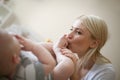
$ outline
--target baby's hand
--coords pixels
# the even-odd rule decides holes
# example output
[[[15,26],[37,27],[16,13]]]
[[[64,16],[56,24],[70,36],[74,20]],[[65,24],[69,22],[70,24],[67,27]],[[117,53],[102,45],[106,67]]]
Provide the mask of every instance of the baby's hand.
[[[31,50],[33,47],[32,42],[33,44],[33,41],[29,39],[23,37],[19,35],[14,35],[19,42],[22,46],[22,50],[31,51]]]

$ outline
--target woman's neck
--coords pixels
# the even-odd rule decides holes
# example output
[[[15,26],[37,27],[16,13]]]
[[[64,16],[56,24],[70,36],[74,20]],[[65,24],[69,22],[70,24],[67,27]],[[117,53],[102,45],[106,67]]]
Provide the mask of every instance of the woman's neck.
[[[92,58],[90,58],[90,59],[86,65],[84,66],[85,67],[80,69],[80,74],[82,80],[83,76],[84,78],[85,76],[93,66],[95,63],[94,59]]]

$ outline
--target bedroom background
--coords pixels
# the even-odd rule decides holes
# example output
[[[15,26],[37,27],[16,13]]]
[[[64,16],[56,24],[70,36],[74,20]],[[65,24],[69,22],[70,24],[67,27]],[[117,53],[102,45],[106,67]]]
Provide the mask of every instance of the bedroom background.
[[[44,41],[49,40],[54,41],[60,36],[65,33],[69,32],[70,27],[75,18],[83,14],[92,14],[97,15],[101,17],[107,22],[109,31],[109,35],[110,35],[107,43],[102,50],[103,55],[104,55],[109,58],[112,62],[115,68],[117,76],[116,80],[120,80],[120,64],[119,60],[120,56],[120,38],[119,33],[120,27],[120,0],[4,0],[0,0],[2,4],[3,2],[12,12],[12,13],[8,19],[3,26],[0,27],[5,28],[8,30],[11,30],[21,34],[21,31],[26,34],[26,33],[30,35],[30,38],[33,38],[38,41]],[[2,12],[3,11],[0,11],[0,15]]]

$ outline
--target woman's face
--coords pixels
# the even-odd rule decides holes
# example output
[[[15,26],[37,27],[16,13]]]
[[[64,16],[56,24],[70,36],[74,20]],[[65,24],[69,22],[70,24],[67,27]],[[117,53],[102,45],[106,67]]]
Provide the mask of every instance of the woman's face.
[[[77,20],[73,23],[71,31],[68,35],[68,49],[69,49],[73,52],[78,54],[79,57],[83,56],[90,48],[92,41],[91,35],[87,28],[86,27],[82,25],[80,20]]]

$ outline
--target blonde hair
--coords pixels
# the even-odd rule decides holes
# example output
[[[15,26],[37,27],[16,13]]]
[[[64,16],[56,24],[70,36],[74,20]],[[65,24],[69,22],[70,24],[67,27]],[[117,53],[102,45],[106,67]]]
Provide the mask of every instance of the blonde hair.
[[[103,19],[97,16],[91,15],[83,15],[77,18],[78,19],[82,21],[82,25],[83,25],[88,29],[91,34],[91,37],[96,40],[99,40],[100,41],[99,45],[95,48],[90,49],[85,55],[86,56],[83,56],[80,63],[82,64],[80,64],[83,68],[87,66],[88,66],[89,59],[94,55],[96,55],[96,58],[99,54],[100,56],[100,51],[102,47],[103,47],[107,40],[108,36],[108,32],[107,25]]]

